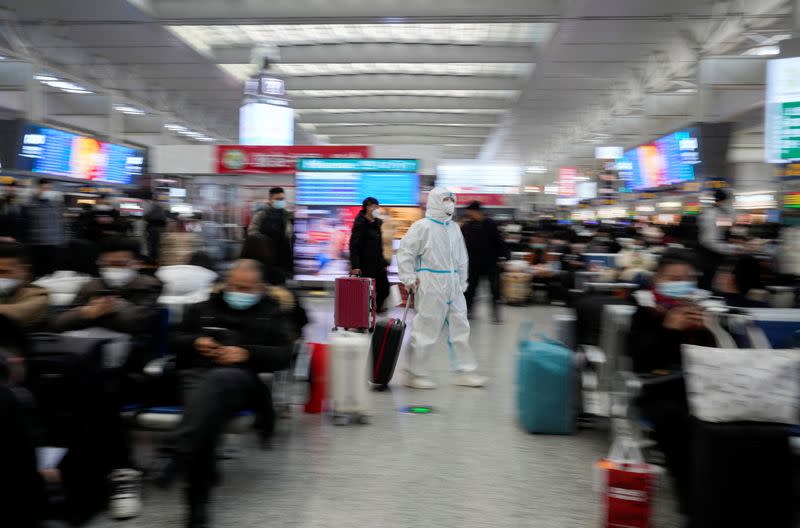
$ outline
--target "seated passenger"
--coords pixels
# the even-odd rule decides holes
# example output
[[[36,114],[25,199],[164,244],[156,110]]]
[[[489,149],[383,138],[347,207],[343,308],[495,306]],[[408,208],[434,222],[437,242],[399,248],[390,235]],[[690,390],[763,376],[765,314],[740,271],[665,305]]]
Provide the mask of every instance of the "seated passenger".
[[[761,268],[758,259],[750,255],[738,256],[735,261],[720,268],[715,277],[714,285],[715,291],[724,297],[727,305],[732,307],[749,308],[761,308],[769,306],[766,300],[767,293],[761,281]]]
[[[30,273],[24,246],[15,242],[0,242],[0,316],[6,316],[29,331],[37,329],[44,322],[48,308],[48,293],[46,289],[29,283]]]
[[[627,352],[633,363],[633,370],[637,373],[656,377],[682,371],[681,344],[716,346],[711,332],[705,329],[702,309],[690,301],[689,297],[696,289],[696,272],[691,262],[678,253],[667,253],[659,261],[654,278],[654,289],[637,291],[634,295],[638,308],[632,319],[627,344]],[[645,386],[638,403],[643,415],[653,424],[656,440],[665,457],[667,467],[675,480],[680,505],[686,512],[689,493],[690,446],[689,412],[685,387],[682,378],[663,378]]]
[[[61,262],[53,273],[40,278],[34,282],[35,285],[43,287],[50,293],[50,306],[70,306],[73,302],[78,291],[97,274],[96,271],[97,251],[91,243],[81,240],[73,240],[68,245],[65,251],[59,253],[58,258]]]
[[[290,317],[292,307],[291,294],[283,289],[270,288],[268,295],[261,265],[254,260],[238,260],[230,271],[222,290],[213,294],[207,302],[193,306],[185,315],[181,332],[173,338],[172,349],[176,351],[184,408],[183,419],[175,434],[175,452],[158,476],[162,485],[168,485],[177,469],[185,470],[188,482],[189,526],[195,527],[206,526],[206,510],[210,491],[216,476],[216,448],[226,423],[240,411],[250,409],[256,411],[258,432],[264,440],[271,434],[274,426],[274,413],[270,393],[256,374],[286,369],[290,362],[293,327]]]
[[[101,277],[93,279],[82,287],[77,294],[73,303],[73,308],[59,315],[51,324],[53,331],[60,332],[90,328],[102,328],[141,337],[149,335],[152,329],[157,312],[157,300],[162,289],[162,283],[155,278],[137,272],[135,259],[137,246],[136,242],[124,239],[109,239],[103,244],[98,262]],[[143,364],[146,358],[139,358],[138,364]]]

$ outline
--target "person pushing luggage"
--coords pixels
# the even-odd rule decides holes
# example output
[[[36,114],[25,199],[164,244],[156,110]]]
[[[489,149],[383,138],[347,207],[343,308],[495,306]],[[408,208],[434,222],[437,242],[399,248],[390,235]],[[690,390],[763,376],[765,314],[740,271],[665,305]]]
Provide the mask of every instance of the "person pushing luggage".
[[[414,290],[416,314],[410,338],[406,386],[419,389],[433,389],[437,385],[430,379],[427,367],[431,353],[441,338],[445,339],[448,345],[452,369],[455,373],[453,383],[461,386],[482,387],[488,379],[475,373],[477,366],[469,344],[470,327],[467,317],[467,309],[464,293],[468,286],[468,257],[461,229],[452,221],[457,196],[445,188],[437,187],[430,192],[427,205],[426,217],[414,223],[401,241],[397,256],[400,279],[410,290]]]

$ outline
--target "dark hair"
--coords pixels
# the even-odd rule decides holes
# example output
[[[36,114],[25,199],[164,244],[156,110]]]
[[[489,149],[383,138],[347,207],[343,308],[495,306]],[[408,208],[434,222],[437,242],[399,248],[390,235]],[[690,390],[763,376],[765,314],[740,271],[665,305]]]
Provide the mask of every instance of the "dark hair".
[[[366,211],[366,208],[371,205],[380,205],[378,200],[375,198],[370,196],[370,197],[365,198],[362,203],[362,211]]]
[[[0,258],[9,259],[15,259],[24,263],[28,263],[28,256],[27,249],[22,244],[15,242],[0,242]]]
[[[135,257],[139,254],[139,245],[135,239],[125,238],[110,237],[103,240],[100,245],[100,254],[115,252],[123,252],[121,251],[130,252]]]
[[[481,202],[476,200],[477,201],[472,201],[466,208],[467,210],[474,211],[480,211],[482,210],[482,206]]]
[[[39,186],[46,185],[48,184],[51,184],[53,182],[49,179],[45,178],[39,178],[36,183],[38,187]]]
[[[670,250],[665,253],[662,256],[659,260],[657,266],[657,272],[661,272],[665,268],[672,265],[684,265],[696,268],[693,259],[688,256],[685,252],[677,250]]]
[[[718,203],[729,199],[730,195],[726,190],[722,189],[717,189],[714,193],[714,197],[715,203]]]
[[[283,188],[281,187],[274,187],[269,190],[269,196],[272,197],[278,194],[284,194],[285,192]]]
[[[215,272],[215,265],[214,261],[211,256],[207,253],[203,251],[197,251],[191,254],[189,259],[188,264],[205,268]]]

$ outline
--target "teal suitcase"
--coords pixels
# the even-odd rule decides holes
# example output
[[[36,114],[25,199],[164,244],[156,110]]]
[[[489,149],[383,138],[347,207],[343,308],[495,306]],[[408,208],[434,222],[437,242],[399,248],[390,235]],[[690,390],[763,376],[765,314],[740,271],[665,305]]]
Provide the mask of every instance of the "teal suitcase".
[[[553,434],[572,434],[575,430],[575,364],[573,360],[573,352],[560,343],[540,336],[535,340],[530,337],[532,325],[523,325],[523,331],[519,343],[519,352],[517,362],[517,401],[519,421],[523,428],[530,433]]]

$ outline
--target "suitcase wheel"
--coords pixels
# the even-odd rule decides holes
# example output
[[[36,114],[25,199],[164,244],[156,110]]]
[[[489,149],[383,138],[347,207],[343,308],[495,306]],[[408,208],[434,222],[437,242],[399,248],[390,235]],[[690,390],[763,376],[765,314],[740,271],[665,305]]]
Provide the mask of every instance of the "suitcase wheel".
[[[363,415],[357,415],[357,423],[363,425],[368,425],[371,421],[369,416],[361,414]]]

